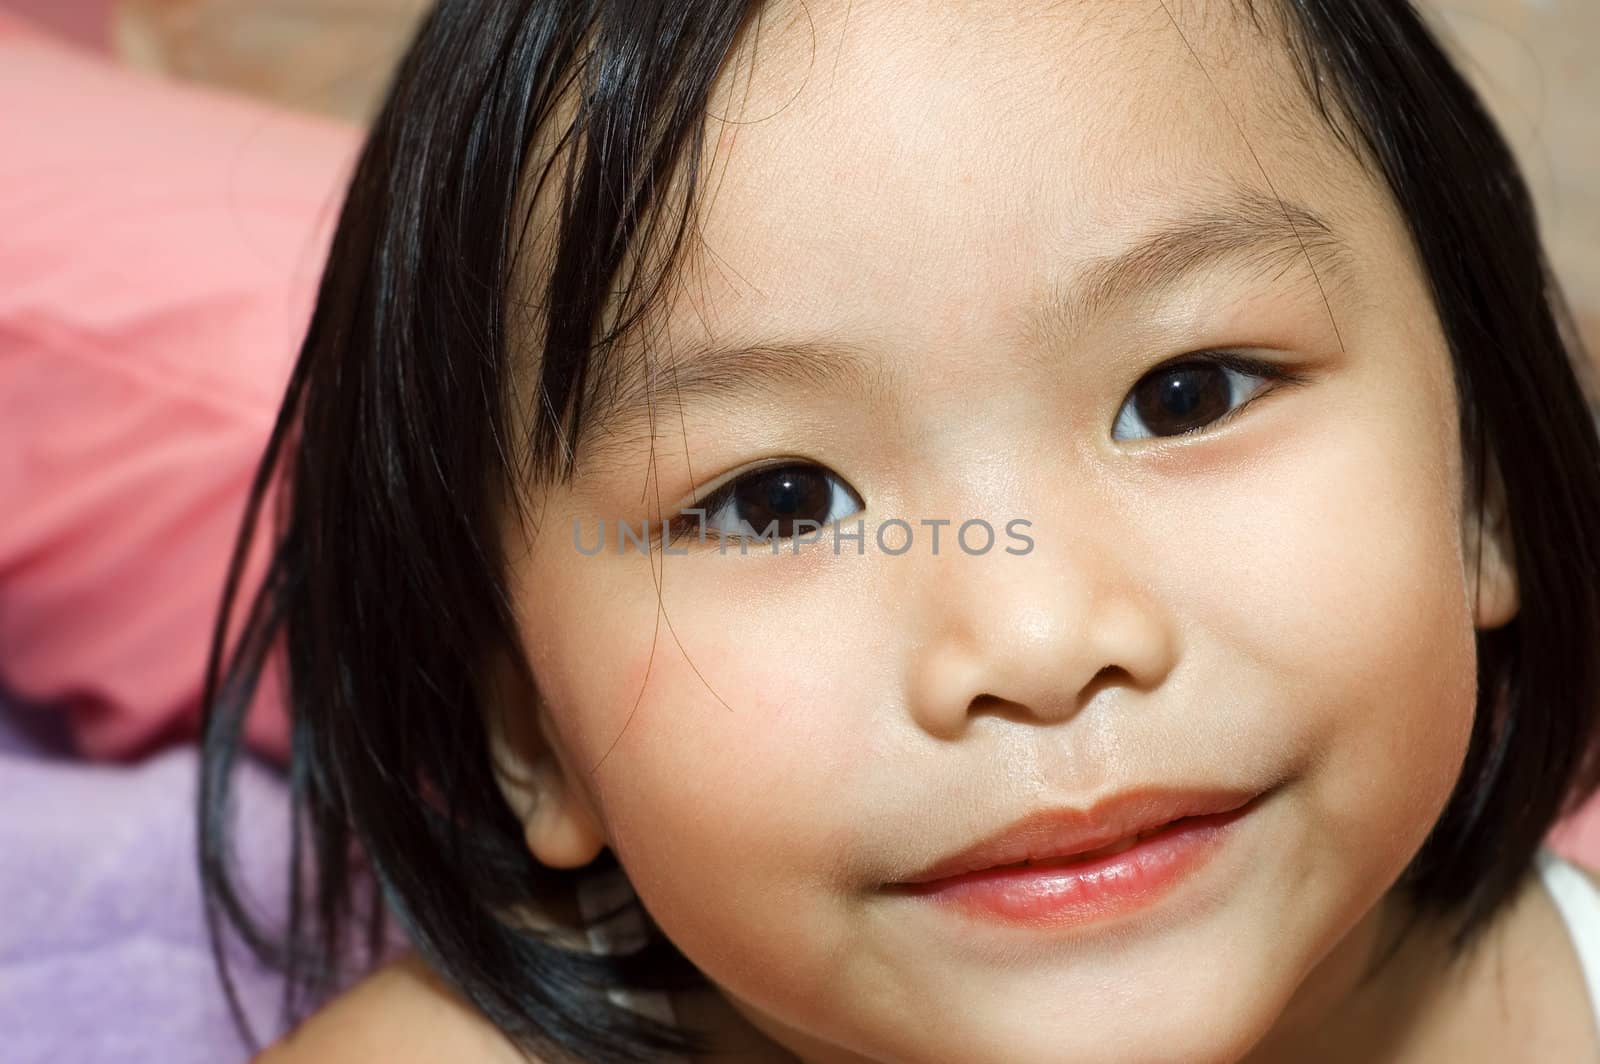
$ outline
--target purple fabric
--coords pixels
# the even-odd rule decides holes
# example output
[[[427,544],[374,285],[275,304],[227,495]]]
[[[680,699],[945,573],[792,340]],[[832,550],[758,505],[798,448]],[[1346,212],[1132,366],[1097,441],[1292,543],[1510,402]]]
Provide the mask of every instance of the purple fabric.
[[[248,1048],[231,1021],[206,938],[196,857],[194,799],[198,778],[198,750],[192,746],[172,747],[131,766],[73,760],[57,713],[34,711],[0,701],[0,779],[6,799],[0,814],[0,1057],[9,1064],[224,1064],[249,1058]],[[281,775],[257,761],[242,763],[236,790],[241,842],[240,870],[259,909],[277,920],[283,911],[288,851],[288,788]],[[256,965],[236,943],[229,953],[239,996],[258,1038],[277,1038],[281,980]]]

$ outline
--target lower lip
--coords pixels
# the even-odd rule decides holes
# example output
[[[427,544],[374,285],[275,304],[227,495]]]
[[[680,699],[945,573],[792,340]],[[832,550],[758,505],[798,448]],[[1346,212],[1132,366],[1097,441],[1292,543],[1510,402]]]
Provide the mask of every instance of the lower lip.
[[[1226,813],[1184,819],[1119,853],[1067,864],[1022,866],[989,869],[925,883],[898,885],[896,891],[979,918],[1013,925],[1058,927],[1091,923],[1130,913],[1155,904],[1213,857],[1233,832],[1233,826],[1257,804],[1256,800]]]

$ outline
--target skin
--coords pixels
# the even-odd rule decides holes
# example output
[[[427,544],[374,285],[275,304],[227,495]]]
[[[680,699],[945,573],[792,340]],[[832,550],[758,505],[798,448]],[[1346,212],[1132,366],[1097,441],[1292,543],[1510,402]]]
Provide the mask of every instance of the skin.
[[[1503,551],[1489,553],[1474,606],[1456,412],[1447,352],[1399,215],[1301,104],[1280,50],[1214,9],[1176,22],[1144,5],[1069,5],[1007,19],[982,4],[811,4],[768,12],[751,63],[734,63],[711,112],[716,146],[696,249],[651,342],[664,363],[700,344],[829,339],[865,348],[880,368],[877,388],[790,384],[727,401],[674,401],[662,383],[654,432],[617,433],[586,454],[579,478],[539,500],[539,535],[511,551],[547,754],[508,744],[535,790],[507,788],[541,860],[575,866],[612,847],[652,916],[750,1024],[806,1061],[1128,1061],[1289,1059],[1336,1011],[1394,913],[1388,891],[1444,807],[1466,750],[1475,697],[1474,632],[1515,615],[1516,587]],[[1114,926],[1032,934],[981,927],[878,889],[1037,808],[1076,805],[1143,784],[1234,786],[1271,792],[1220,857],[1159,910]],[[786,455],[836,472],[873,517],[1031,519],[1037,545],[1030,553],[726,555],[692,544],[686,556],[576,555],[568,528],[674,512],[732,474]],[[1052,331],[1038,322],[1053,285],[1072,286],[1088,262],[1232,184],[1276,192],[1327,214],[1360,265],[1349,283],[1294,268],[1219,265]],[[1308,376],[1307,384],[1268,392],[1224,425],[1177,440],[1113,440],[1111,430],[1135,383],[1172,356],[1213,347],[1245,348]]]
[[[1303,103],[1282,50],[1214,5],[1077,3],[1022,13],[1015,5],[817,2],[773,6],[717,88],[698,237],[649,340],[660,366],[654,424],[586,440],[576,480],[536,498],[537,536],[506,522],[524,643],[540,692],[513,692],[495,750],[535,857],[573,868],[611,847],[658,925],[713,982],[713,992],[678,998],[678,1015],[713,1027],[734,1059],[838,1062],[1506,1060],[1538,1038],[1565,1058],[1595,1049],[1580,977],[1559,920],[1532,879],[1481,950],[1449,969],[1440,929],[1428,925],[1378,984],[1358,990],[1357,977],[1403,911],[1391,888],[1444,807],[1466,751],[1476,692],[1474,631],[1507,623],[1519,605],[1502,526],[1480,529],[1466,501],[1449,356],[1398,210]],[[1228,786],[1266,793],[1215,859],[1162,903],[1129,919],[1050,932],[992,928],[879,889],[1037,808],[1076,806],[1147,784]],[[577,554],[569,529],[670,514],[744,471],[780,456],[820,464],[850,487],[865,519],[1030,519],[1034,548],[1023,555],[943,550],[783,553]],[[1234,185],[1308,204],[1331,220],[1358,270],[1229,260],[1047,329],[1040,308],[1090,264]],[[1293,388],[1247,380],[1257,397],[1215,426],[1171,440],[1113,438],[1132,388],[1164,362],[1205,349],[1242,350],[1305,375]],[[672,400],[670,365],[698,345],[823,340],[851,344],[871,357],[874,386],[788,381],[734,398]]]

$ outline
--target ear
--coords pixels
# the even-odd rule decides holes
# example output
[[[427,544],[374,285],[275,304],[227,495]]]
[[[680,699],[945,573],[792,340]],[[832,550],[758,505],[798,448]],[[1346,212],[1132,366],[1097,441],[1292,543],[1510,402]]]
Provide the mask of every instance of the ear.
[[[1463,521],[1465,573],[1468,593],[1474,596],[1474,626],[1479,629],[1493,629],[1509,623],[1518,613],[1520,601],[1514,553],[1514,542],[1501,473],[1495,456],[1489,453],[1484,478],[1483,500],[1480,505],[1470,506]]]
[[[495,779],[514,814],[521,821],[529,850],[542,864],[557,868],[579,868],[593,861],[606,846],[606,836],[580,787],[567,768],[553,739],[545,705],[530,677],[521,677],[507,665],[496,667],[485,721]]]

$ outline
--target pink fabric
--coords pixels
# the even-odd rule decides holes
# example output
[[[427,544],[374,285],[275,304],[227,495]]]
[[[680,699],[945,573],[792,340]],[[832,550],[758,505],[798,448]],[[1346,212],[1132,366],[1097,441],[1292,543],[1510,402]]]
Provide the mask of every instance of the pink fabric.
[[[82,754],[120,760],[196,733],[207,644],[243,504],[307,321],[329,234],[360,134],[342,126],[135,75],[51,41],[8,15],[0,19],[0,416],[0,687],[67,711]],[[279,688],[270,680],[248,719],[251,746],[281,761],[287,753],[287,721]],[[266,556],[255,552],[250,587],[259,580]]]
[[[1600,870],[1600,797],[1596,797],[1554,828],[1546,838],[1547,845],[1557,853],[1589,869]]]
[[[111,12],[119,0],[0,0],[0,8],[8,9],[52,32],[63,36],[72,41],[94,49],[104,50],[109,44]]]

